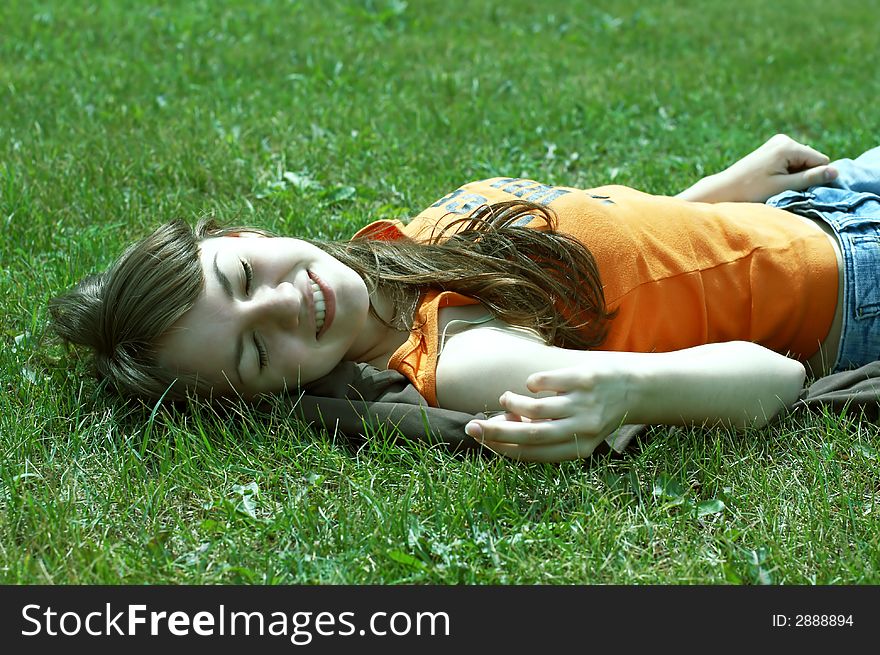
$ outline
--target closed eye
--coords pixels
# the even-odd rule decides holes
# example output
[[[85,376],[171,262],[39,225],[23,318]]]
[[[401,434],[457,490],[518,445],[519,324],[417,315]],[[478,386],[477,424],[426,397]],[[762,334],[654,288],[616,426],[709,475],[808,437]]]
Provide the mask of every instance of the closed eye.
[[[261,371],[268,366],[268,354],[266,349],[259,339],[255,332],[252,339],[258,355],[259,367]],[[246,296],[250,296],[252,288],[253,276],[253,269],[251,265],[248,261],[241,259],[241,263],[244,273],[245,280],[244,285],[244,291]]]
[[[253,271],[252,267],[248,261],[244,260],[240,260],[244,271],[245,279],[245,283],[244,287],[245,295],[250,295],[253,278]]]
[[[263,345],[258,338],[256,333],[254,333],[253,340],[255,346],[258,354],[259,362],[259,366],[261,371],[268,366],[268,354],[266,349]]]

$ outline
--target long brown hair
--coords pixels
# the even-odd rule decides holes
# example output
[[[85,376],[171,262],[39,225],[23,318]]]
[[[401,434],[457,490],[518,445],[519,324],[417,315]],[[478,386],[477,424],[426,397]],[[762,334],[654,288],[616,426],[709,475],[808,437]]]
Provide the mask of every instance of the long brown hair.
[[[452,291],[477,299],[498,318],[510,324],[534,329],[551,345],[581,349],[593,348],[604,340],[612,313],[607,312],[599,272],[593,256],[585,246],[571,236],[555,231],[556,217],[549,207],[525,201],[506,201],[480,207],[468,216],[449,222],[445,228],[435,230],[425,242],[406,239],[391,242],[365,238],[342,242],[312,242],[360,274],[371,288],[387,291],[395,309],[394,328],[409,329],[418,299],[425,289]]]
[[[514,325],[535,329],[549,344],[584,349],[602,342],[612,313],[607,312],[597,265],[589,250],[574,238],[555,231],[556,215],[545,206],[520,200],[482,206],[469,216],[453,221],[424,241],[355,239],[347,241],[310,241],[361,275],[371,292],[380,289],[388,293],[394,307],[392,326],[409,330],[420,294],[429,289],[454,291],[475,298],[500,319]],[[196,303],[205,285],[199,258],[200,241],[233,232],[254,231],[270,236],[266,231],[249,228],[222,228],[212,221],[202,221],[194,228],[181,220],[165,224],[126,250],[107,271],[87,277],[68,292],[50,300],[49,306],[53,329],[67,343],[86,347],[94,353],[94,372],[114,390],[126,396],[182,398],[188,391],[206,392],[195,378],[177,374],[158,365],[158,351],[162,337]],[[537,228],[520,226],[520,222],[542,223]]]
[[[193,228],[182,221],[174,221],[163,225],[148,236],[129,247],[106,271],[86,277],[71,290],[50,300],[49,307],[51,322],[55,332],[67,343],[86,347],[94,353],[92,361],[95,374],[117,392],[138,397],[158,398],[168,393],[172,397],[180,397],[173,388],[178,376],[158,365],[158,343],[169,328],[194,305],[203,288],[203,278],[198,254],[199,240]]]

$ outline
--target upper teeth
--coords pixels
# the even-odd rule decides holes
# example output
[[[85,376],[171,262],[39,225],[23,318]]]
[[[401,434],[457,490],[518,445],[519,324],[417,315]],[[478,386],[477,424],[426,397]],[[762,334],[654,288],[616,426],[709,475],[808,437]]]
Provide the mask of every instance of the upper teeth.
[[[322,291],[318,285],[312,280],[310,280],[313,294],[315,311],[315,318],[316,332],[320,331],[324,324],[326,312],[326,302]]]

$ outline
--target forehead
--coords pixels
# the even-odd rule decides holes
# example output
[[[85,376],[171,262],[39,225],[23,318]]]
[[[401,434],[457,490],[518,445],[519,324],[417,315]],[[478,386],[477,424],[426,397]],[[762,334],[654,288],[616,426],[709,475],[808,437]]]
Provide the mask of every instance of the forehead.
[[[243,239],[237,236],[218,236],[203,238],[199,243],[199,254],[204,266],[206,259],[210,265],[215,255],[227,252],[233,252],[238,250],[241,245],[246,243],[248,239]]]
[[[214,257],[228,247],[218,243],[223,237],[203,241],[200,255],[204,277],[203,289],[195,304],[176,321],[159,342],[159,365],[177,374],[197,375],[200,380],[215,386],[228,387],[228,380],[235,380],[237,376],[234,359],[236,335],[228,307],[229,299],[218,281],[213,269]],[[229,237],[228,242],[237,240]]]

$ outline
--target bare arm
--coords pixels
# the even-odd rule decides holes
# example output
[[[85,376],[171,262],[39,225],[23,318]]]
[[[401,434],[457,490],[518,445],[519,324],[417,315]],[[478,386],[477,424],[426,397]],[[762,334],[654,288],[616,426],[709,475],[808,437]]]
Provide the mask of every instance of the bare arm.
[[[556,461],[588,456],[600,441],[623,423],[704,425],[717,424],[738,427],[760,427],[796,400],[806,377],[802,364],[750,342],[717,343],[668,353],[642,353],[570,350],[549,346],[495,329],[476,328],[448,340],[436,369],[438,398],[441,406],[464,411],[507,410],[505,415],[469,424],[469,433],[482,439],[487,446],[502,454],[527,460]]]
[[[828,165],[829,157],[782,134],[777,134],[757,149],[725,170],[701,180],[676,196],[685,200],[703,202],[764,202],[772,196],[787,190],[802,190],[814,185],[826,184],[837,177],[837,171]]]

